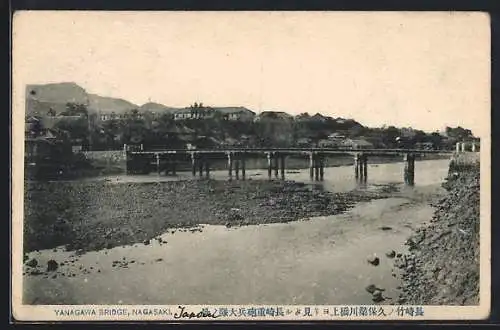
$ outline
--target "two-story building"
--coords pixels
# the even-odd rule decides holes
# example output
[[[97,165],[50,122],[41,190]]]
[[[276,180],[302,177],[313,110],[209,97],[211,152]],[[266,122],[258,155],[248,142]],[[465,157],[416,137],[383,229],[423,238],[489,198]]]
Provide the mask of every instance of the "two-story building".
[[[187,120],[204,119],[213,118],[215,114],[215,110],[213,108],[205,107],[199,108],[201,107],[190,107],[188,108],[184,108],[174,112],[174,120]]]
[[[217,107],[219,108],[215,108],[215,111],[220,114],[221,114],[223,119],[225,120],[234,121],[239,121],[250,122],[254,120],[256,113],[244,107]]]

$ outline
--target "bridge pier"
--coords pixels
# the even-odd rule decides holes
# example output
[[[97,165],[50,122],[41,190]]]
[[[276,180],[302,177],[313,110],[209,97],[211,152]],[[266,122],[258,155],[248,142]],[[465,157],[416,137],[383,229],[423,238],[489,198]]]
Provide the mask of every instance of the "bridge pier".
[[[355,154],[354,157],[354,163],[355,179],[357,180],[359,178],[360,174],[360,156],[359,154]]]
[[[205,165],[206,177],[209,178],[210,176],[210,159],[207,157],[205,160]]]
[[[227,154],[228,164],[228,172],[229,180],[232,180],[233,161],[233,158],[231,153],[229,153]]]
[[[176,172],[177,160],[175,156],[174,157],[173,155],[171,164],[172,174],[174,176],[176,176]]]
[[[404,157],[405,162],[404,169],[404,180],[405,184],[412,186],[414,185],[414,176],[415,160],[415,156],[414,154],[406,153]]]
[[[314,164],[315,180],[318,181],[319,181],[320,167],[319,156],[316,154],[314,157]]]
[[[237,156],[235,156],[234,162],[235,168],[235,172],[236,180],[239,180],[239,178],[240,162]]]
[[[314,179],[315,161],[315,156],[313,152],[311,152],[310,154],[309,152],[310,166],[309,164],[310,174],[310,179],[312,180]]]
[[[196,176],[196,172],[197,158],[197,154],[195,153],[191,153],[192,170],[192,175],[195,176]]]
[[[271,180],[272,174],[272,156],[270,152],[268,152],[267,155],[267,159],[268,165],[267,163],[268,171],[268,179]]]
[[[280,160],[280,166],[281,180],[285,180],[285,155],[281,155]]]
[[[205,160],[205,156],[204,155],[200,155],[199,162],[198,161],[198,166],[199,176],[200,178],[203,177],[203,169]]]
[[[362,182],[366,182],[367,178],[367,155],[362,153],[358,153],[354,155],[354,161],[355,179],[357,180],[361,180]]]
[[[325,157],[326,156],[322,155],[320,156],[319,157],[319,172],[320,180],[323,181],[324,179],[324,173]]]
[[[367,158],[368,158],[366,154],[362,154],[362,162],[361,166],[362,170],[362,177],[364,182],[368,181],[367,180],[367,174],[368,170],[367,163]]]
[[[278,178],[279,174],[279,157],[280,157],[278,153],[274,153],[273,156],[273,162],[274,174],[275,178]]]
[[[246,156],[247,155],[243,154],[241,156],[241,165],[242,179],[245,180],[246,178]]]

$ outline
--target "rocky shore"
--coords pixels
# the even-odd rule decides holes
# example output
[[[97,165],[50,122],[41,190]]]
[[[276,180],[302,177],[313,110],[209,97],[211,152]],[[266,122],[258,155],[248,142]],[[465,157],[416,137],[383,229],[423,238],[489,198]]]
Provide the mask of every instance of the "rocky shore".
[[[396,266],[402,270],[403,287],[400,302],[409,304],[432,305],[477,305],[479,301],[479,228],[480,186],[479,163],[472,159],[465,160],[460,158],[453,161],[450,166],[449,176],[443,186],[447,191],[447,195],[434,205],[435,213],[429,225],[419,229],[407,242],[410,253],[403,256],[396,261]]]
[[[317,216],[332,215],[344,212],[358,202],[388,197],[397,189],[393,186],[380,186],[374,190],[357,190],[347,193],[333,193],[322,190],[319,186],[287,181],[274,181],[252,180],[242,181],[189,180],[185,181],[144,183],[115,183],[103,181],[91,182],[26,182],[25,190],[24,252],[52,248],[63,245],[69,250],[89,251],[141,242],[149,245],[149,240],[169,230],[198,231],[200,224],[217,224],[229,227],[256,224],[286,222]]]

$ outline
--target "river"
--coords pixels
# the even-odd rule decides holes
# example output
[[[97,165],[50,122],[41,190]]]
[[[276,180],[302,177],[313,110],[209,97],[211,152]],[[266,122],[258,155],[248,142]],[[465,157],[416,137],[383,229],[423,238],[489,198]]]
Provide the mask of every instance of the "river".
[[[42,265],[52,258],[58,262],[73,260],[66,265],[75,269],[73,277],[24,276],[24,303],[29,304],[326,304],[372,304],[371,295],[364,290],[367,285],[373,284],[385,289],[386,303],[397,303],[399,280],[392,272],[392,260],[384,255],[387,251],[406,252],[404,243],[413,230],[432,219],[433,209],[429,204],[430,197],[441,193],[440,184],[448,173],[449,160],[416,161],[414,187],[404,189],[392,198],[360,203],[345,214],[314,218],[308,221],[227,228],[223,226],[204,226],[203,232],[187,232],[165,233],[161,238],[169,244],[153,241],[148,245],[141,244],[85,253],[79,256],[62,248],[30,252],[29,257],[35,257]],[[403,184],[403,163],[369,164],[367,186],[390,183]],[[326,189],[337,192],[348,191],[356,187],[352,166],[326,167],[323,184]],[[110,182],[141,182],[175,180],[191,177],[191,173],[180,173],[177,178],[153,175],[143,176],[116,176],[101,178]],[[308,169],[285,174],[288,180],[310,182]],[[247,170],[247,179],[267,179],[267,170]],[[212,178],[227,179],[227,171],[212,171]],[[380,257],[380,264],[376,267],[368,263],[367,258],[374,255]],[[128,266],[115,267],[118,262]],[[87,272],[80,269],[94,269]]]

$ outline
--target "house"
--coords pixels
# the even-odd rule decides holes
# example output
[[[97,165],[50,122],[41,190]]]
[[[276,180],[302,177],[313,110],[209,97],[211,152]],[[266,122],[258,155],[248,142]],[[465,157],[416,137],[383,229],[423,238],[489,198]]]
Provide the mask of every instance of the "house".
[[[188,107],[190,108],[185,108],[178,110],[174,112],[174,120],[185,120],[204,119],[213,118],[215,114],[215,110],[213,108],[205,107]]]
[[[296,141],[296,145],[299,147],[310,147],[312,144],[312,139],[308,138],[300,138]]]
[[[130,116],[131,115],[127,113],[121,114],[123,113],[116,113],[113,111],[100,110],[99,117],[100,121],[120,120],[126,119],[126,118]],[[145,116],[141,113],[137,113],[137,118],[139,119],[143,119],[144,117]]]
[[[244,107],[219,107],[214,109],[217,113],[221,114],[223,119],[225,120],[236,121],[241,121],[250,122],[254,120],[256,113]]]
[[[430,142],[419,142],[415,143],[415,149],[424,150],[432,150],[436,149],[434,143]]]
[[[328,140],[336,141],[340,141],[346,139],[346,136],[343,134],[336,132],[337,133],[333,133],[329,135],[328,136]]]
[[[344,148],[353,149],[370,149],[374,148],[373,144],[363,139],[352,139],[349,138],[342,140],[339,145]]]
[[[284,121],[293,120],[293,116],[285,112],[277,111],[264,111],[257,115],[254,120],[255,122],[273,120]]]
[[[342,144],[342,140],[323,139],[318,142],[318,147],[323,148],[333,148],[340,147]]]

